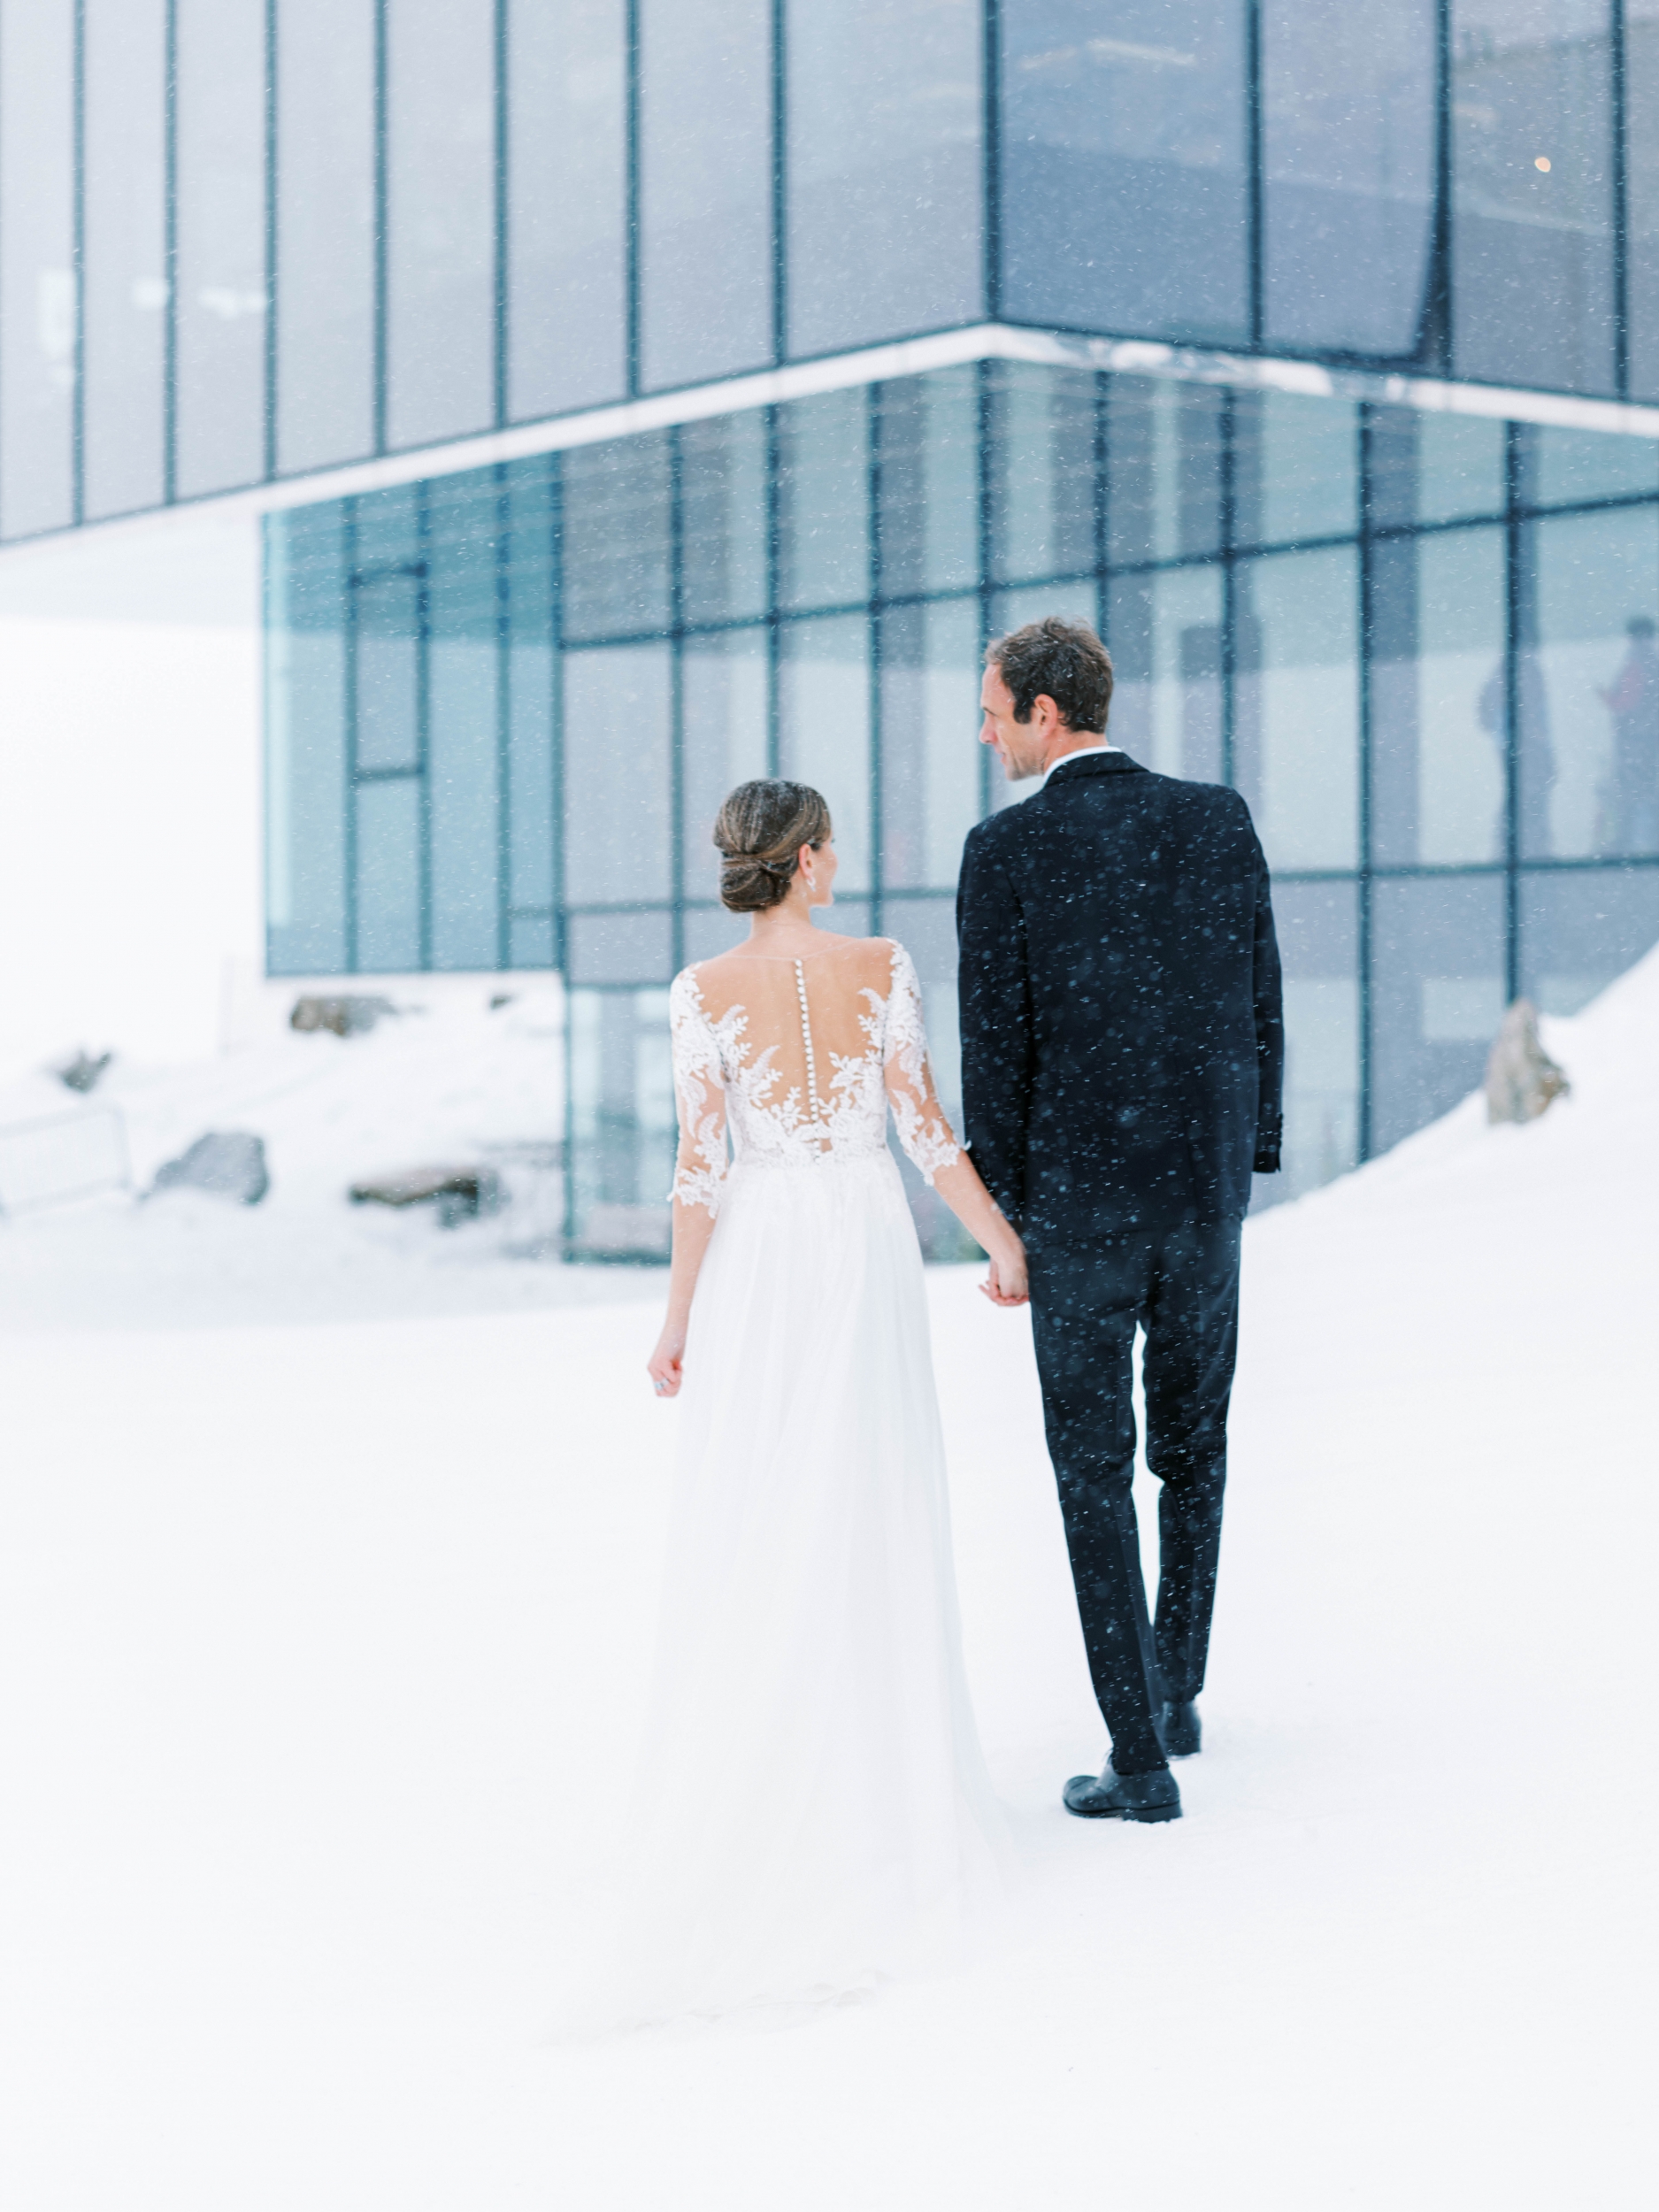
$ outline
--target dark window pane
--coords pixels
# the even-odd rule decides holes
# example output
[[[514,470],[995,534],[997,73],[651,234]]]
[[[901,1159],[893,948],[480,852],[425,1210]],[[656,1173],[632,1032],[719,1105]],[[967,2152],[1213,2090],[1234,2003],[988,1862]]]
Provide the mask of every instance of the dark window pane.
[[[980,765],[979,694],[980,682],[979,611],[975,601],[956,601],[890,610],[883,618],[881,634],[883,882],[889,888],[949,887],[957,880],[964,839],[979,815]]]
[[[420,917],[421,780],[410,777],[360,785],[356,788],[357,927],[356,968],[362,972],[396,972],[419,969],[423,964]]]
[[[1002,9],[1003,205],[1004,307],[1015,318],[1106,331],[1236,342],[1248,335],[1245,0],[1009,0]]]
[[[1348,402],[1272,392],[1235,394],[1233,405],[1235,544],[1271,544],[1350,534],[1358,528],[1357,408]]]
[[[1490,528],[1382,541],[1373,550],[1371,618],[1372,857],[1382,865],[1495,861],[1504,854],[1507,717],[1505,701],[1505,552],[1502,530]]]
[[[388,216],[388,440],[395,449],[485,427],[494,417],[494,164],[493,7],[490,0],[387,0]]]
[[[1372,1064],[1372,1145],[1379,1153],[1450,1108],[1479,1084],[1504,1009],[1504,886],[1496,874],[1409,880],[1382,879],[1373,886]]]
[[[642,910],[625,913],[573,914],[567,924],[571,979],[574,985],[669,981],[672,968],[672,926],[668,912]]]
[[[1624,0],[1626,18],[1625,73],[1628,236],[1628,342],[1630,388],[1632,397],[1659,398],[1659,0]]]
[[[553,767],[555,683],[551,472],[546,461],[516,464],[508,472],[505,562],[507,654],[505,669],[510,836],[508,903],[515,910],[549,908],[556,897],[554,859],[555,811]]]
[[[267,601],[266,851],[269,964],[273,973],[338,973],[347,964],[344,830],[347,805],[346,600],[343,508],[332,504],[271,517],[266,526]]]
[[[1357,1163],[1360,1038],[1357,897],[1353,883],[1277,884],[1273,892],[1275,926],[1283,966],[1286,1055],[1284,1105],[1284,1165],[1279,1177],[1259,1180],[1255,1187],[1256,1205],[1289,1200],[1331,1180]]]
[[[859,388],[794,403],[780,411],[779,502],[781,543],[780,603],[798,608],[863,601],[869,594],[869,404],[867,389]]]
[[[356,589],[356,768],[362,772],[412,770],[420,764],[420,612],[422,588],[419,578],[396,572],[366,579]]]
[[[164,7],[161,0],[88,0],[85,8],[85,478],[87,514],[92,518],[155,505],[164,498],[163,391],[167,299],[164,216]]]
[[[1211,388],[1173,381],[1119,376],[1110,380],[1108,388],[1108,541],[1111,561],[1121,565],[1215,551],[1221,544],[1223,396]]]
[[[503,494],[493,471],[436,480],[428,488],[430,540],[427,774],[431,815],[431,963],[437,969],[488,969],[499,964],[501,841],[499,672],[495,542],[501,529]]]
[[[788,350],[796,356],[971,321],[982,308],[981,125],[982,11],[972,0],[787,0]]]
[[[670,518],[668,440],[664,434],[650,434],[597,446],[574,449],[562,457],[562,517],[565,635],[573,640],[622,635],[666,628],[670,618]]]
[[[177,262],[178,492],[185,496],[250,483],[263,476],[265,326],[268,303],[265,268],[265,0],[177,0],[178,258]]]
[[[425,553],[422,518],[425,487],[407,484],[364,495],[351,502],[353,519],[352,563],[357,572],[418,562]]]
[[[679,434],[682,512],[682,607],[687,622],[718,621],[760,615],[765,611],[767,583],[766,424],[764,414],[757,411],[686,425]]]
[[[897,381],[877,388],[881,588],[888,594],[949,588],[974,583],[978,579],[979,512],[979,373],[971,366]]]
[[[1358,708],[1356,556],[1346,547],[1279,556],[1241,564],[1238,571],[1237,657],[1233,780],[1250,807],[1270,864],[1276,869],[1352,867],[1358,858]]]
[[[73,8],[71,0],[5,0],[0,10],[0,389],[4,412],[0,423],[0,529],[8,538],[65,526],[73,519],[72,420],[77,303],[73,268]]]
[[[1573,1015],[1659,941],[1659,869],[1609,868],[1587,871],[1522,872],[1520,908],[1523,990],[1546,1014]]]
[[[762,365],[772,358],[772,294],[771,0],[641,0],[641,375],[647,388],[679,384]]]
[[[819,789],[831,809],[839,864],[837,896],[867,890],[870,881],[870,687],[868,623],[861,615],[788,624],[783,632],[780,680],[780,774]],[[844,919],[837,926],[850,930],[856,926]]]
[[[1548,519],[1529,527],[1523,586],[1521,849],[1527,857],[1610,856],[1659,852],[1659,656],[1654,629],[1659,612],[1659,514],[1651,508]]]
[[[667,900],[672,889],[670,854],[670,667],[666,645],[595,649],[566,655],[564,664],[563,738],[566,899],[574,906]]]
[[[520,419],[617,397],[626,388],[625,209],[626,10],[622,0],[540,0],[509,11],[509,412]]]
[[[1094,377],[1014,365],[998,365],[992,386],[994,436],[993,573],[1006,581],[1092,570],[1097,565],[1095,534],[1097,390]]]
[[[1370,473],[1372,520],[1379,526],[1442,521],[1502,513],[1504,506],[1504,424],[1497,419],[1379,406],[1371,411]]]
[[[666,1258],[669,1242],[668,1189],[673,1175],[675,1123],[665,991],[575,989],[569,1009],[570,1095],[572,1141],[570,1204],[576,1254]]]
[[[1114,660],[1115,681],[1109,726],[1112,741],[1140,761],[1161,772],[1198,781],[1221,781],[1223,777],[1221,687],[1222,574],[1218,567],[1204,566],[1114,579],[1109,588],[1105,639]]]
[[[681,664],[683,819],[682,823],[683,890],[685,896],[705,899],[718,895],[718,859],[710,839],[714,820],[726,795],[739,783],[766,775],[769,749],[769,655],[766,632],[756,628],[687,641]]]
[[[1454,271],[1454,365],[1457,375],[1591,392],[1611,390],[1614,367],[1611,245],[1611,108],[1607,0],[1453,0]]]
[[[279,469],[291,472],[366,455],[373,448],[373,85],[374,9],[371,0],[279,0],[277,45],[277,443]]]
[[[509,965],[513,969],[550,969],[557,965],[556,926],[552,916],[527,916],[514,918],[509,924]]]
[[[1356,11],[1349,0],[1266,0],[1262,11],[1266,333],[1269,342],[1386,357],[1415,353],[1425,302],[1433,214],[1435,0],[1391,0],[1388,5]]]
[[[1551,506],[1659,492],[1659,442],[1617,434],[1570,431],[1528,426],[1522,427],[1522,497],[1530,503]]]

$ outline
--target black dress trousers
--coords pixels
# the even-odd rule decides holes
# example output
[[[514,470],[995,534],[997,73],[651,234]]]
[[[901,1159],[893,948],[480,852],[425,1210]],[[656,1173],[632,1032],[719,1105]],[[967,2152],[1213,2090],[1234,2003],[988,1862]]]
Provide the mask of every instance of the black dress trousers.
[[[1112,1767],[1125,1775],[1153,1771],[1166,1764],[1151,1722],[1161,1700],[1191,1701],[1202,1688],[1218,1556],[1225,1471],[1225,1422],[1235,1362],[1241,1222],[1235,1217],[1215,1224],[1136,1230],[1067,1246],[1034,1246],[1029,1254],[1034,1336],[1048,1447],[1056,1473],[1093,1685],[1112,1741]],[[1160,1577],[1155,1624],[1148,1621],[1132,1486],[1136,1440],[1133,1396],[1133,1353],[1137,1323],[1147,1331],[1143,1368],[1149,1469],[1159,1480]]]

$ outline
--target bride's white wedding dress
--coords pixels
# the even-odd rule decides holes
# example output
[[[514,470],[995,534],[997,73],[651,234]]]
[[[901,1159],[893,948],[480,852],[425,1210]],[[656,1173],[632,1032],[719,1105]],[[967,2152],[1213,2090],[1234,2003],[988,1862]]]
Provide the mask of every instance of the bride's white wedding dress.
[[[960,1156],[933,1087],[914,965],[896,943],[852,940],[801,961],[733,956],[680,974],[671,995],[673,1064],[681,1131],[675,1195],[717,1216],[688,1324],[678,1470],[646,1766],[624,1888],[629,1934],[605,2008],[614,2024],[821,2001],[953,1960],[977,1901],[995,1889],[1002,1823],[982,1761],[963,1672],[941,1440],[919,1247],[886,1132],[889,1107],[908,1154],[926,1178]]]

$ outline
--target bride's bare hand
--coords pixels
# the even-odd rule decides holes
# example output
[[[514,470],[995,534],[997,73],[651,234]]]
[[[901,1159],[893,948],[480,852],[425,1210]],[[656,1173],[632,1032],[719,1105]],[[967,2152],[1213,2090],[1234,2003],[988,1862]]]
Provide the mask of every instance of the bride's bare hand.
[[[687,1332],[684,1325],[665,1325],[656,1348],[648,1363],[648,1371],[657,1395],[671,1399],[679,1394],[683,1379],[683,1360]]]
[[[991,1255],[987,1280],[980,1286],[982,1293],[995,1304],[1007,1309],[1025,1305],[1029,1299],[1026,1262],[1023,1246],[1014,1238],[1010,1248]]]

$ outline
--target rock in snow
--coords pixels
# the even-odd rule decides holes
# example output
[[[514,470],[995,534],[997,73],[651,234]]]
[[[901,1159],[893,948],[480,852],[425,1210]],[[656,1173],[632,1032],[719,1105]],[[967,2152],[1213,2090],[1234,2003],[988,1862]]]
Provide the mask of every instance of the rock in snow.
[[[397,1008],[385,997],[361,995],[328,996],[306,995],[297,1000],[289,1017],[291,1028],[300,1033],[327,1031],[344,1039],[371,1032],[383,1018],[396,1015]]]
[[[433,1166],[417,1168],[352,1185],[349,1194],[352,1204],[378,1203],[397,1208],[434,1202],[441,1225],[447,1227],[498,1211],[504,1197],[500,1176],[490,1167]]]
[[[1530,1001],[1521,997],[1509,1008],[1489,1056],[1485,1081],[1488,1124],[1529,1122],[1540,1117],[1557,1096],[1567,1094],[1571,1087],[1563,1071],[1544,1049],[1539,1035],[1537,1010]]]
[[[271,1185],[263,1140],[257,1135],[240,1132],[209,1133],[196,1141],[182,1156],[164,1164],[156,1173],[151,1194],[173,1187],[195,1187],[250,1205],[258,1204],[265,1196]]]

